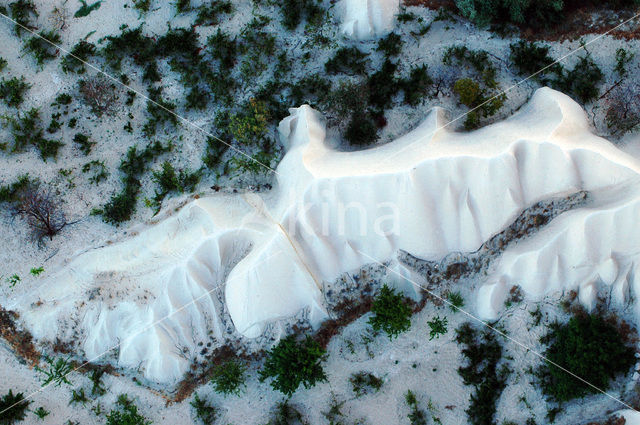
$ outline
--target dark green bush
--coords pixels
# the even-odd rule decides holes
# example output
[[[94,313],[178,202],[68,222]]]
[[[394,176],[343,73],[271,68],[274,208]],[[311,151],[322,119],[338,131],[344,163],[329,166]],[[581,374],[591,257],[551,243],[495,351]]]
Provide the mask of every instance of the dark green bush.
[[[572,70],[565,73],[554,82],[555,87],[570,95],[575,99],[584,104],[597,100],[599,96],[599,86],[604,79],[604,75],[600,68],[592,59],[590,54],[582,57]]]
[[[92,147],[96,144],[94,141],[90,140],[88,136],[84,134],[78,133],[74,136],[73,141],[79,146],[79,150],[86,156],[91,152]]]
[[[108,36],[103,39],[107,42],[102,50],[102,54],[109,65],[116,70],[120,69],[122,60],[127,57],[133,59],[134,63],[140,66],[144,66],[155,58],[155,41],[142,33],[142,28],[131,29],[125,27],[119,36]]]
[[[58,48],[52,44],[59,45],[61,42],[61,38],[59,34],[54,31],[41,31],[38,36],[34,36],[28,39],[25,44],[24,49],[35,57],[38,65],[42,65],[47,61],[55,58],[58,53]]]
[[[547,84],[554,78],[551,74],[561,75],[563,67],[559,64],[554,64],[555,60],[549,55],[549,46],[542,46],[535,42],[521,41],[510,45],[511,54],[510,59],[518,71],[520,75],[528,77],[536,73],[538,73],[534,78],[543,84]]]
[[[246,377],[246,365],[238,360],[231,360],[217,366],[213,370],[211,380],[214,386],[215,391],[226,395],[231,394],[239,395],[245,385]]]
[[[0,58],[0,72],[2,72],[7,68],[8,62],[7,60],[1,57]]]
[[[599,389],[605,390],[609,387],[610,381],[620,374],[627,374],[635,363],[635,350],[626,344],[617,326],[598,315],[578,314],[563,325],[556,323],[551,326],[551,331],[540,340],[549,346],[544,354],[549,361],[544,363],[537,372],[543,393],[558,402],[564,402],[599,391],[554,365],[555,364],[573,373]]]
[[[368,54],[361,52],[357,47],[343,47],[336,51],[335,55],[325,63],[325,71],[330,74],[336,74],[341,73],[353,75],[358,74],[364,74],[368,61]]]
[[[376,108],[377,111],[381,112],[391,105],[393,97],[396,95],[400,87],[397,79],[395,75],[398,65],[386,59],[380,70],[370,75],[367,81],[367,83],[369,94],[369,103]]]
[[[206,141],[206,150],[204,155],[202,159],[204,164],[207,168],[212,169],[216,168],[221,163],[223,154],[228,150],[229,146],[212,137],[208,137]]]
[[[482,26],[486,26],[490,24],[504,24],[508,23],[521,24],[526,24],[537,28],[546,26],[551,23],[557,22],[562,18],[563,0],[455,0],[456,5],[461,15]]]
[[[267,358],[263,368],[259,373],[261,383],[272,377],[271,387],[290,397],[296,391],[301,384],[307,389],[313,387],[316,383],[326,381],[326,375],[321,364],[324,359],[326,352],[315,340],[307,335],[303,341],[297,341],[293,334],[283,339],[267,353]]]
[[[14,394],[11,389],[0,399],[0,413],[0,423],[9,425],[21,421],[25,419],[28,407],[31,402],[25,400],[23,393],[18,393]]]
[[[496,404],[502,392],[506,386],[506,381],[510,371],[505,365],[497,367],[501,360],[503,351],[502,347],[490,329],[481,333],[468,322],[460,327],[457,331],[456,341],[466,347],[462,349],[462,353],[467,359],[469,365],[459,367],[458,372],[463,379],[465,385],[474,385],[475,392],[471,394],[470,403],[466,412],[472,425],[490,425],[495,423]]]
[[[303,78],[291,86],[291,104],[300,105],[304,103],[308,103],[315,107],[317,102],[324,103],[326,100],[331,89],[331,82],[324,78],[319,74],[314,74]]]
[[[32,0],[18,0],[9,4],[10,17],[18,23],[15,26],[15,31],[18,36],[22,35],[23,27],[33,30],[36,29],[35,23],[31,21],[38,17],[38,15],[36,7]]]
[[[379,40],[376,50],[383,52],[386,58],[396,56],[401,53],[403,42],[401,36],[395,33],[391,33],[383,38]]]
[[[317,24],[318,22],[324,14],[324,10],[321,6],[321,0],[284,0],[279,3],[283,17],[282,22],[284,27],[290,30],[296,29],[302,20],[305,19],[313,24]]]
[[[19,78],[14,77],[6,81],[3,77],[0,83],[0,98],[10,107],[19,107],[23,102],[25,94],[31,86],[30,84],[25,81],[24,77]]]
[[[106,416],[107,421],[106,425],[150,425],[152,422],[140,414],[136,405],[124,394],[123,394],[118,397],[115,409],[111,410]]]
[[[29,178],[29,174],[25,174],[18,177],[18,179],[12,183],[7,185],[0,186],[0,202],[8,202],[13,203],[18,201],[20,193],[37,182]]]
[[[359,110],[354,112],[346,129],[344,137],[351,145],[362,146],[370,144],[377,140],[377,127],[370,114],[364,111]]]
[[[195,24],[198,25],[207,25],[205,26],[216,25],[219,23],[219,15],[224,14],[229,14],[233,12],[233,6],[231,2],[227,0],[214,0],[207,4],[203,4],[198,8],[198,12]]]
[[[177,172],[170,162],[166,161],[162,164],[162,169],[159,171],[154,171],[152,177],[158,188],[155,193],[154,200],[155,204],[158,206],[167,195],[172,192],[183,193],[188,192],[192,192],[200,181],[201,175],[200,171],[190,172],[181,169]]]
[[[38,108],[32,108],[23,115],[19,114],[16,118],[7,117],[3,117],[5,121],[9,124],[13,140],[12,152],[22,152],[29,146],[33,146],[39,150],[41,158],[45,160],[50,157],[55,158],[59,149],[64,144],[56,140],[49,140],[44,137],[44,131]]]
[[[419,67],[413,67],[410,72],[408,78],[401,80],[399,83],[404,92],[404,102],[413,106],[417,105],[427,94],[433,83],[432,78],[428,75],[427,66],[426,64]]]
[[[390,340],[396,337],[401,333],[407,331],[411,325],[411,320],[412,310],[407,299],[390,288],[385,284],[380,290],[373,303],[372,310],[373,315],[368,322],[375,331],[384,331],[388,336]]]
[[[227,33],[223,33],[219,28],[217,32],[206,40],[213,58],[218,60],[222,69],[229,70],[235,66],[237,54],[237,44],[236,40],[231,38]]]
[[[483,50],[471,50],[466,47],[467,46],[458,45],[447,48],[443,57],[443,63],[446,65],[454,65],[454,64],[470,66],[481,78],[485,85],[490,88],[494,88],[497,87],[496,77],[497,75],[497,70],[491,61],[487,52]]]

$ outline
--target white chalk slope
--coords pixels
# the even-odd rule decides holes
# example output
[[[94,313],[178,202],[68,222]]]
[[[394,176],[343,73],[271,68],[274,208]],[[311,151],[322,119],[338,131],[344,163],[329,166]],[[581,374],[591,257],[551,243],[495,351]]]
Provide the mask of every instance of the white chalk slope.
[[[36,291],[14,305],[37,339],[77,340],[86,357],[91,358],[121,342],[117,357],[118,365],[140,368],[150,380],[173,383],[181,377],[202,347],[198,342],[220,344],[227,330],[220,318],[224,302],[236,329],[246,337],[257,337],[267,325],[305,310],[314,326],[326,317],[321,284],[373,261],[390,259],[401,249],[426,259],[438,260],[452,251],[472,251],[508,225],[528,206],[543,199],[580,190],[594,191],[593,204],[561,215],[540,233],[508,250],[500,261],[498,277],[480,290],[479,309],[485,318],[497,315],[505,293],[514,283],[535,296],[562,288],[578,288],[583,302],[592,303],[597,279],[613,285],[621,301],[631,280],[640,248],[637,219],[639,162],[590,132],[586,117],[580,106],[561,93],[546,88],[537,91],[531,101],[510,119],[471,133],[460,134],[440,128],[444,123],[442,110],[435,109],[417,129],[392,143],[360,152],[336,152],[325,144],[325,128],[318,113],[306,105],[295,109],[279,125],[287,153],[277,169],[278,186],[268,195],[218,195],[193,201],[176,214],[121,243],[90,250],[69,261]]]
[[[358,40],[365,40],[375,38],[386,34],[392,31],[395,25],[396,15],[399,10],[400,4],[400,0],[344,0],[341,4],[343,9],[343,17],[342,32],[346,37]]]

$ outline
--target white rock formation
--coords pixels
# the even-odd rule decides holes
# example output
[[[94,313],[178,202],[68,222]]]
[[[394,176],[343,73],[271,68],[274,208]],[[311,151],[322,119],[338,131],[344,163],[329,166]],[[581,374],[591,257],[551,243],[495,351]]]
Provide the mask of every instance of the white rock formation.
[[[386,34],[392,31],[395,25],[396,15],[399,10],[399,0],[343,0],[342,5],[344,9],[342,31],[345,36],[357,40],[365,40],[375,38]]]
[[[595,193],[593,204],[560,215],[538,234],[510,249],[501,260],[499,278],[480,290],[479,310],[486,318],[498,313],[506,289],[519,283],[527,293],[539,295],[562,288],[577,288],[585,304],[592,302],[599,279],[613,286],[621,299],[631,282],[640,248],[637,219],[639,162],[590,132],[585,114],[579,105],[561,93],[546,88],[538,90],[530,102],[511,118],[471,133],[456,133],[443,128],[443,112],[435,108],[419,127],[390,144],[358,152],[336,152],[325,145],[325,130],[319,114],[307,106],[293,109],[279,127],[288,152],[277,168],[277,186],[266,195],[218,195],[192,201],[176,214],[124,242],[91,250],[77,256],[53,275],[36,291],[14,306],[36,338],[69,340],[79,338],[86,357],[93,358],[119,343],[118,362],[121,366],[140,367],[149,379],[172,383],[183,375],[202,341],[221,340],[225,331],[220,317],[224,302],[237,330],[249,338],[260,335],[268,323],[293,316],[304,309],[315,326],[326,317],[321,289],[323,281],[333,281],[340,273],[394,257],[400,248],[424,259],[437,260],[454,251],[473,251],[512,222],[525,208],[540,200],[584,189]]]

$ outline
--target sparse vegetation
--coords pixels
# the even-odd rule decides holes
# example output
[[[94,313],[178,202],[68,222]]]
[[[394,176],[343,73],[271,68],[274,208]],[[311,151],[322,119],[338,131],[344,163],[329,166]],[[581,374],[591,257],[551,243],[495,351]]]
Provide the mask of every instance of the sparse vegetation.
[[[385,284],[380,290],[373,303],[372,311],[373,315],[368,322],[375,331],[384,331],[388,336],[390,340],[397,337],[401,333],[406,331],[410,328],[412,311],[407,299],[390,288]]]
[[[339,73],[352,75],[359,74],[364,74],[368,61],[367,59],[368,55],[355,47],[348,48],[344,47],[336,51],[333,57],[326,62],[325,67],[325,71],[330,74],[339,74]]]
[[[55,46],[61,44],[61,38],[59,34],[54,31],[42,31],[38,34],[28,39],[25,44],[24,49],[28,52],[33,55],[36,60],[38,65],[42,66],[46,61],[51,60],[57,57],[58,50]]]
[[[426,413],[424,411],[419,409],[417,400],[414,393],[409,389],[405,395],[405,400],[410,409],[410,412],[408,416],[411,425],[428,425]]]
[[[350,384],[351,382],[353,392],[356,394],[356,398],[362,396],[371,392],[378,392],[383,384],[383,380],[380,378],[369,372],[364,372],[362,371],[357,373],[352,374],[349,380]]]
[[[136,405],[130,400],[126,394],[120,394],[116,403],[116,408],[112,410],[106,415],[107,425],[150,425],[152,422],[140,414]]]
[[[25,81],[24,77],[18,78],[14,77],[6,81],[4,78],[0,81],[0,97],[8,107],[19,107],[23,102],[25,93],[28,91],[31,85]]]
[[[205,400],[201,399],[197,393],[195,393],[194,398],[189,404],[195,409],[196,416],[200,421],[203,425],[213,425],[218,415],[217,409]]]
[[[306,388],[314,387],[316,383],[326,381],[326,376],[322,366],[326,351],[314,340],[309,335],[299,342],[293,334],[283,339],[273,348],[269,351],[263,368],[259,372],[261,382],[272,377],[271,387],[290,397],[296,391],[301,384]]]

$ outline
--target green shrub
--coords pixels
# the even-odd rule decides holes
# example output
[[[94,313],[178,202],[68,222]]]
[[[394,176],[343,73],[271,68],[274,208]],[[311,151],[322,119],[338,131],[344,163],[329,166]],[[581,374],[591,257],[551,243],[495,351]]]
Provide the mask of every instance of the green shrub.
[[[534,42],[521,41],[510,45],[511,54],[510,59],[518,71],[520,75],[528,77],[537,73],[534,78],[542,84],[548,84],[553,77],[549,76],[553,74],[561,75],[563,67],[559,64],[554,64],[555,60],[549,55],[549,46],[542,46]]]
[[[250,99],[241,112],[235,114],[230,117],[229,126],[228,130],[235,140],[242,146],[256,146],[263,140],[267,133],[267,127],[269,120],[268,112],[265,104],[254,99]]]
[[[352,114],[350,121],[348,124],[344,137],[351,145],[362,146],[370,144],[377,140],[377,127],[370,114],[364,111],[358,110]]]
[[[0,83],[0,98],[10,107],[19,107],[22,103],[24,99],[24,95],[32,85],[28,84],[23,77],[20,78],[14,77],[6,81],[3,77]]]
[[[79,149],[85,156],[90,154],[92,147],[97,143],[89,139],[87,135],[80,133],[76,133],[72,141],[77,144]]]
[[[624,77],[628,75],[627,65],[632,62],[634,57],[636,53],[630,52],[623,48],[618,48],[616,51],[616,62],[615,71],[620,77]]]
[[[20,36],[25,27],[32,30],[36,29],[35,23],[31,21],[38,17],[38,15],[36,7],[32,0],[18,0],[9,4],[10,17],[17,22],[14,28],[17,35]]]
[[[74,17],[77,18],[84,17],[88,16],[91,12],[100,8],[102,1],[97,1],[89,5],[86,2],[86,0],[79,0],[81,4],[81,7],[75,12]]]
[[[18,177],[17,180],[10,184],[0,186],[0,202],[6,202],[13,203],[18,201],[20,193],[36,182],[30,178],[28,174],[25,174]]]
[[[170,162],[166,161],[162,164],[161,170],[153,172],[152,180],[159,186],[155,193],[154,202],[158,207],[163,199],[170,193],[175,192],[179,193],[192,192],[200,181],[201,174],[199,171],[191,172],[180,170],[177,172]]]
[[[203,425],[213,425],[218,415],[217,409],[206,401],[201,399],[197,393],[195,393],[194,400],[189,403],[195,409],[196,413],[196,417],[201,421]]]
[[[594,62],[589,54],[585,56],[581,57],[579,61],[572,70],[565,73],[554,82],[555,87],[570,95],[580,102],[584,104],[597,100],[599,96],[599,85],[604,79],[604,75],[598,65]]]
[[[435,338],[439,338],[440,335],[446,335],[448,322],[447,318],[441,318],[437,315],[432,321],[428,321],[427,323],[430,329],[430,336],[429,341]]]
[[[503,351],[502,347],[496,339],[495,334],[490,330],[481,333],[466,322],[457,331],[456,342],[465,345],[461,353],[468,359],[468,365],[459,367],[458,372],[463,379],[465,385],[474,385],[475,392],[471,394],[469,407],[466,412],[472,425],[485,425],[495,423],[496,404],[502,392],[506,386],[506,381],[510,372],[507,366],[497,367],[501,360]]]
[[[74,389],[73,391],[72,389],[72,394],[71,398],[69,402],[69,405],[76,403],[82,404],[83,407],[88,401],[89,401],[86,395],[84,388],[80,388],[78,391]]]
[[[497,70],[491,61],[487,52],[483,50],[470,50],[465,46],[458,45],[447,48],[443,56],[443,63],[450,66],[456,64],[469,66],[479,75],[486,86],[490,88],[496,88],[497,84],[496,80]]]
[[[235,38],[233,39],[227,34],[218,29],[216,33],[208,38],[207,43],[208,46],[213,58],[219,61],[221,68],[225,70],[230,70],[235,66],[238,47]]]
[[[483,98],[482,91],[478,83],[469,78],[458,79],[454,84],[453,92],[458,95],[460,103],[466,106],[471,108],[475,107],[481,103]]]
[[[426,425],[428,424],[426,415],[424,411],[419,409],[417,400],[414,393],[409,389],[405,395],[405,400],[411,411],[408,416],[411,425]]]
[[[395,75],[398,65],[386,59],[380,70],[370,75],[367,81],[369,96],[369,102],[377,111],[381,112],[391,105],[393,97],[396,95],[400,87]]]
[[[118,397],[116,404],[116,409],[111,410],[106,416],[107,421],[106,425],[150,425],[152,422],[140,414],[139,415],[137,406],[124,394],[123,394]]]
[[[412,106],[417,105],[427,94],[433,83],[432,78],[428,75],[427,66],[426,64],[421,66],[412,68],[408,77],[399,82],[400,86],[404,91],[404,102]]]
[[[60,357],[55,360],[51,357],[45,356],[44,359],[48,365],[48,369],[43,369],[38,366],[35,367],[35,370],[43,375],[42,387],[46,386],[52,383],[58,386],[63,384],[72,385],[67,376],[73,371],[73,367],[71,363],[68,359],[64,359]]]
[[[229,146],[212,137],[207,137],[206,144],[206,150],[204,155],[202,159],[204,164],[207,168],[212,169],[216,168],[221,163],[224,153],[228,150]]]
[[[54,31],[41,31],[39,35],[31,37],[25,44],[24,49],[35,57],[38,65],[42,65],[47,61],[53,59],[57,56],[58,50],[54,45],[59,45],[61,42],[61,38],[59,34]]]
[[[357,74],[364,74],[368,62],[366,53],[361,52],[358,48],[354,47],[349,48],[343,47],[336,51],[333,57],[325,63],[325,71],[330,74],[337,74],[341,73],[354,75]]]
[[[326,352],[318,343],[309,336],[298,342],[293,334],[283,339],[273,348],[268,352],[264,367],[259,373],[261,383],[269,378],[273,378],[271,384],[272,388],[290,396],[296,391],[301,384],[307,389],[313,387],[318,382],[326,382],[326,375],[321,364],[324,359]]]
[[[107,391],[104,387],[102,380],[103,375],[107,372],[105,369],[98,367],[91,370],[90,377],[92,384],[91,394],[94,396],[100,396],[105,395]]]
[[[373,303],[372,310],[373,315],[368,322],[375,331],[384,331],[388,336],[390,340],[396,337],[401,333],[406,331],[410,328],[412,311],[407,299],[400,294],[396,294],[395,290],[390,288],[385,284],[380,290]]]
[[[324,78],[318,74],[314,74],[302,78],[291,87],[291,94],[292,104],[299,105],[307,102],[313,106],[318,102],[325,103],[331,88],[331,82]]]
[[[38,418],[42,420],[50,414],[50,412],[46,410],[42,405],[32,412],[38,417]]]
[[[18,393],[14,394],[11,389],[0,399],[0,423],[5,424],[12,424],[24,420],[27,412],[30,401],[25,400],[23,393]]]
[[[562,18],[563,0],[455,0],[455,3],[461,15],[478,24],[478,25],[485,26],[493,23],[498,24],[510,23],[521,24],[527,24],[536,27],[543,27],[553,22],[557,22]]]
[[[309,423],[305,421],[301,412],[295,407],[290,405],[288,400],[284,400],[284,401],[277,404],[273,413],[273,418],[265,425],[309,425]]]
[[[462,296],[459,292],[450,292],[448,295],[448,300],[451,304],[450,305],[450,309],[455,312],[459,311],[464,305],[464,300]]]
[[[1,57],[0,58],[0,72],[2,72],[7,68],[8,62],[7,60]]]
[[[282,24],[286,29],[293,30],[297,28],[303,18],[308,20],[311,24],[317,24],[319,20],[324,14],[324,9],[320,6],[321,1],[313,0],[284,0],[278,4],[280,4],[281,11],[283,15]]]
[[[203,4],[199,7],[195,25],[201,25],[210,26],[219,24],[219,15],[224,14],[229,14],[233,12],[233,5],[230,1],[224,0],[214,0],[207,4]]]
[[[133,4],[135,9],[139,10],[141,13],[148,12],[150,9],[151,4],[151,0],[133,0]]]
[[[213,370],[211,380],[214,386],[215,391],[227,395],[232,394],[239,395],[245,385],[246,377],[245,373],[247,368],[245,364],[237,360],[231,360],[217,366]]]
[[[618,375],[628,373],[635,363],[634,348],[627,346],[616,325],[597,315],[580,314],[571,318],[568,323],[561,325],[557,323],[551,325],[551,331],[540,340],[549,346],[544,354],[548,360],[539,368],[538,373],[543,394],[558,402],[564,402],[596,392],[595,387],[604,391],[609,387],[610,381]],[[554,365],[562,367],[593,385],[593,387],[587,384]]]
[[[191,10],[191,4],[190,0],[176,0],[175,7],[176,7],[176,11],[178,14],[187,12]]]
[[[391,33],[383,38],[379,40],[376,50],[381,52],[388,58],[396,56],[401,53],[403,42],[401,36],[395,33]]]
[[[29,146],[34,146],[39,152],[42,159],[45,160],[50,157],[56,158],[59,148],[64,144],[56,140],[50,140],[45,138],[38,108],[32,108],[23,115],[18,114],[17,118],[7,117],[2,117],[10,127],[13,140],[12,152],[19,152],[23,151]]]
[[[92,171],[94,172],[88,179],[89,182],[97,185],[108,177],[109,173],[103,161],[93,160],[83,165],[82,170],[83,173],[88,173]]]
[[[351,375],[349,382],[351,383],[353,392],[355,393],[357,397],[370,393],[371,391],[375,392],[379,391],[383,384],[383,380],[380,378],[369,372],[359,372]]]

